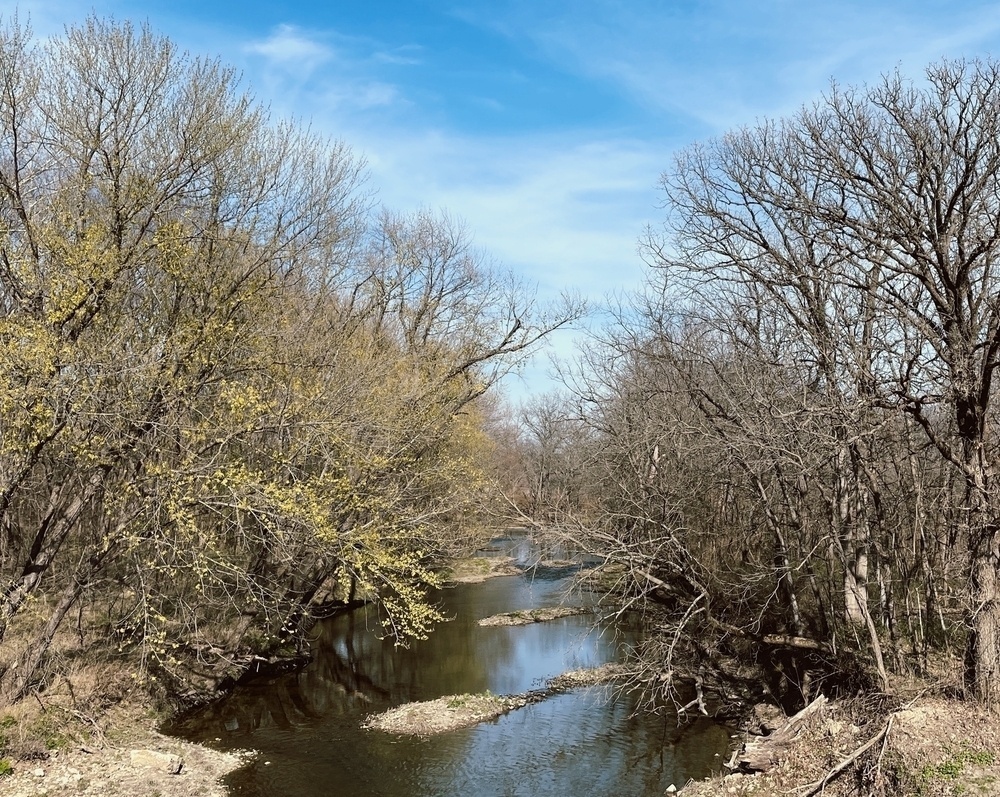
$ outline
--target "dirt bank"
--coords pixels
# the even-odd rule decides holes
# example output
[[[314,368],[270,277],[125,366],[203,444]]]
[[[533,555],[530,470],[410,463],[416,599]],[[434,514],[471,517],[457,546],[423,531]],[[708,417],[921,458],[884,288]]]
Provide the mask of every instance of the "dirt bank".
[[[137,709],[117,709],[94,728],[90,739],[60,742],[58,749],[38,751],[32,760],[8,760],[14,771],[0,778],[0,793],[7,797],[66,797],[84,795],[107,797],[135,797],[139,795],[158,795],[162,797],[227,797],[220,778],[242,765],[253,753],[225,753],[160,734],[153,729],[149,717]]]
[[[517,575],[522,572],[514,563],[514,557],[470,557],[453,561],[445,575],[447,581],[454,583],[478,583],[494,577]]]
[[[543,622],[566,617],[592,613],[593,610],[583,607],[554,607],[508,612],[490,616],[479,620],[478,625],[486,627],[495,626],[517,626]]]
[[[433,700],[408,703],[370,717],[362,727],[393,733],[424,736],[433,735],[472,726],[498,717],[531,701],[528,695],[493,695],[487,692],[482,694],[465,694],[444,696]]]
[[[801,727],[795,728],[790,743],[774,750],[773,765],[761,772],[723,774],[709,780],[686,785],[680,792],[687,797],[715,797],[719,795],[763,795],[789,794],[805,797],[821,794],[825,797],[938,797],[1000,794],[1000,714],[978,705],[939,697],[920,696],[904,703],[897,699],[874,696],[824,704]],[[769,755],[759,747],[753,758],[764,761]],[[735,764],[746,748],[744,744],[731,761]],[[784,726],[774,728],[771,735],[779,735]],[[751,747],[758,741],[749,737]]]

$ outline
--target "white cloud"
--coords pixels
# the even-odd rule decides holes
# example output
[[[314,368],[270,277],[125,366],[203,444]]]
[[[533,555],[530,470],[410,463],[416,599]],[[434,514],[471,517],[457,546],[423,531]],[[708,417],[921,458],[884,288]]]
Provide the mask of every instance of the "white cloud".
[[[668,148],[661,144],[607,137],[598,140],[580,132],[575,137],[531,135],[484,139],[437,132],[417,133],[404,130],[395,135],[356,132],[348,136],[367,157],[380,200],[394,209],[408,211],[424,207],[446,210],[465,221],[476,244],[501,265],[511,269],[536,286],[541,301],[555,300],[564,290],[577,291],[597,307],[609,294],[639,289],[646,271],[637,253],[637,241],[647,223],[656,224],[662,217],[656,185],[660,171],[667,166]],[[542,352],[524,368],[524,381],[509,379],[504,383],[513,397],[550,388],[548,355]],[[582,334],[568,330],[552,337],[551,350],[563,358],[571,358]]]
[[[280,25],[265,39],[247,44],[245,50],[249,53],[262,56],[272,65],[286,69],[303,70],[310,72],[333,58],[334,52],[330,46],[320,41],[316,37],[294,26],[288,25]]]
[[[666,154],[661,147],[640,142],[609,139],[594,141],[579,135],[577,142],[542,136],[477,139],[434,133],[393,137],[359,136],[384,203],[404,210],[424,206],[446,208],[467,221],[477,243],[509,267],[514,268],[552,295],[569,286],[596,298],[621,287],[636,287],[642,271],[635,244],[645,224],[657,218],[655,184]]]
[[[357,79],[353,80],[331,81],[321,88],[318,97],[323,106],[319,113],[362,111],[406,103],[397,87],[391,84],[372,80]]]

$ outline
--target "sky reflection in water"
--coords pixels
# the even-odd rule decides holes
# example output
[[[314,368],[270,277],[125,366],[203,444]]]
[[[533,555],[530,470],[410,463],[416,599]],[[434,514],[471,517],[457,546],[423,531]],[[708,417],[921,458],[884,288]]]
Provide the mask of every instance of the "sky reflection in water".
[[[238,690],[232,697],[187,720],[179,730],[185,737],[233,748],[255,748],[261,756],[228,780],[234,794],[258,797],[318,797],[332,794],[395,797],[489,796],[562,797],[569,795],[661,795],[672,782],[678,786],[717,767],[728,743],[728,730],[707,721],[679,728],[674,717],[636,716],[634,700],[601,687],[575,690],[517,710],[493,722],[423,740],[359,729],[364,716],[405,702],[467,692],[517,693],[542,686],[546,680],[567,670],[598,665],[617,658],[627,635],[607,625],[595,627],[592,616],[580,616],[520,627],[479,627],[478,619],[501,612],[559,605],[567,599],[566,571],[542,570],[442,591],[442,599],[452,621],[439,627],[429,638],[402,649],[380,639],[374,617],[364,610],[326,622],[319,628],[314,660],[302,673],[254,682]],[[521,561],[534,561],[540,554],[521,539],[510,542]],[[577,593],[568,599],[577,603],[587,598]]]

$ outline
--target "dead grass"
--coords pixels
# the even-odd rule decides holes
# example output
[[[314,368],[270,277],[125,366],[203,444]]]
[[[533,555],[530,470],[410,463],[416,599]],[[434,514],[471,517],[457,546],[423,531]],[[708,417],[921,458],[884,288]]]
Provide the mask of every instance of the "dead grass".
[[[93,795],[103,797],[129,797],[158,794],[162,797],[225,797],[226,792],[218,779],[243,764],[249,754],[224,753],[158,733],[155,727],[160,717],[143,702],[143,692],[136,688],[112,705],[102,705],[110,671],[105,670],[95,673],[77,672],[75,679],[58,678],[42,696],[28,699],[0,711],[1,758],[12,771],[0,778],[0,792],[6,797]],[[177,755],[185,762],[180,775],[132,763],[130,750],[149,749]],[[135,684],[127,675],[121,679],[124,684]]]
[[[96,795],[103,797],[131,797],[158,794],[163,797],[223,797],[226,793],[218,778],[241,765],[242,758],[162,735],[155,730],[166,714],[156,708],[156,685],[140,674],[135,662],[108,649],[97,626],[66,627],[59,632],[48,652],[37,691],[16,704],[0,708],[0,773],[0,793],[5,797]],[[42,617],[41,601],[17,618],[0,648],[0,667],[9,666],[36,632]],[[186,762],[179,776],[132,764],[130,750],[149,749],[180,756]]]
[[[764,773],[723,775],[685,786],[681,793],[688,797],[797,795],[820,794],[829,797],[970,797],[1000,794],[1000,715],[994,710],[957,700],[923,696],[896,710],[887,698],[872,697],[828,703],[818,720],[804,730],[776,767]],[[822,781],[841,763],[888,726],[886,735],[829,782]]]
[[[547,684],[548,688],[553,691],[561,691],[581,687],[609,683],[626,679],[629,673],[625,666],[617,663],[608,663],[595,668],[587,668],[569,671],[549,680]]]

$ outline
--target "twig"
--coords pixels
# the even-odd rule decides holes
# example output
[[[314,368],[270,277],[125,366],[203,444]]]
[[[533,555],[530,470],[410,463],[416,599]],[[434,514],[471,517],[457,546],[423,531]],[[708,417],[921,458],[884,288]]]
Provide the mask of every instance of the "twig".
[[[875,763],[875,773],[876,783],[881,783],[881,767],[884,756],[888,747],[889,739],[888,729],[884,735],[881,749]],[[887,725],[892,723],[893,716],[890,716]]]
[[[891,716],[878,734],[858,748],[850,755],[826,773],[824,777],[817,781],[802,788],[801,797],[813,797],[821,791],[829,782],[835,778],[868,750],[882,740],[887,738],[895,716]]]
[[[105,736],[103,731],[98,722],[93,718],[77,710],[73,710],[70,712],[82,722],[91,725],[93,729],[92,735],[103,747],[105,740]]]

